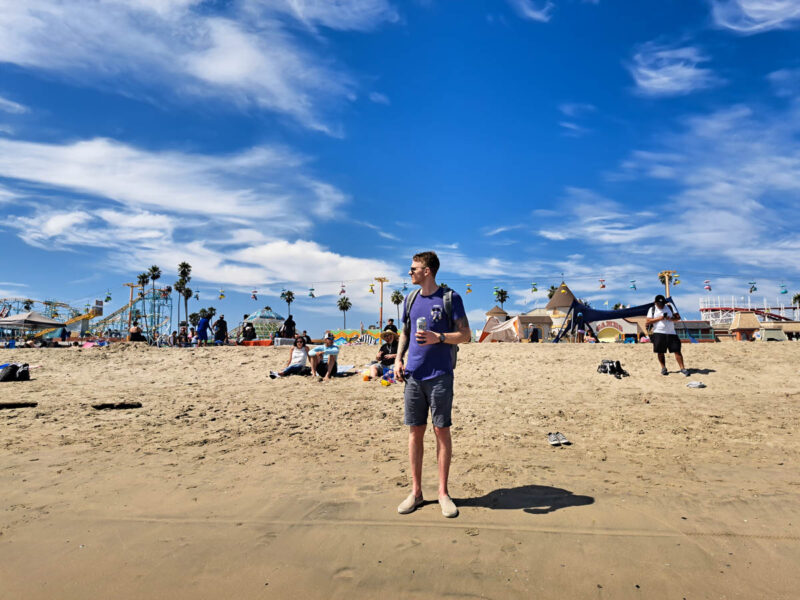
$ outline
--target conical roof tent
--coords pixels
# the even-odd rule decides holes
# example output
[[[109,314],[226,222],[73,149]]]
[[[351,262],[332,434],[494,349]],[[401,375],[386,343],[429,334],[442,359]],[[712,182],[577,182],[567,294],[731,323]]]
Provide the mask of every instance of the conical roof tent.
[[[503,316],[508,316],[508,313],[504,310],[497,306],[494,306],[493,308],[486,313],[485,314],[489,317],[494,316],[498,317]]]
[[[562,282],[551,298],[546,306],[546,310],[551,310],[569,308],[575,300],[575,297],[564,281]]]
[[[47,317],[36,311],[23,312],[0,319],[0,328],[9,329],[31,330],[38,329],[47,329],[64,325],[64,323]]]

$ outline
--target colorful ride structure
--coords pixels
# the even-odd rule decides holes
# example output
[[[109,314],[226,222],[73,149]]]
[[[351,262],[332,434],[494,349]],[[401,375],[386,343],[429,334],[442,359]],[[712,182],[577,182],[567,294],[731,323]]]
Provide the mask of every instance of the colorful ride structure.
[[[172,317],[173,311],[172,298],[166,289],[152,288],[143,291],[139,289],[138,294],[132,295],[132,299],[126,304],[98,320],[89,323],[88,329],[93,335],[101,337],[114,337],[125,338],[132,323],[138,322],[145,336],[154,340],[163,335],[169,335],[172,330]]]
[[[761,304],[752,301],[751,296],[743,297],[738,299],[732,296],[728,298],[719,297],[715,298],[709,295],[700,298],[699,309],[703,320],[710,322],[715,327],[729,326],[733,321],[736,313],[745,312],[752,312],[756,314],[757,318],[763,322],[776,321],[800,321],[800,306],[785,305],[778,302],[772,305],[764,298]],[[755,292],[755,282],[751,282],[751,287]]]
[[[34,311],[52,319],[63,322],[70,332],[76,332],[79,336],[85,334],[89,329],[89,322],[103,313],[103,303],[97,299],[94,306],[85,305],[82,309],[54,299],[41,300],[19,297],[10,297],[8,298],[0,298],[0,318],[16,314]],[[58,335],[62,327],[50,328],[52,329],[38,330],[32,335],[36,338],[49,338]]]

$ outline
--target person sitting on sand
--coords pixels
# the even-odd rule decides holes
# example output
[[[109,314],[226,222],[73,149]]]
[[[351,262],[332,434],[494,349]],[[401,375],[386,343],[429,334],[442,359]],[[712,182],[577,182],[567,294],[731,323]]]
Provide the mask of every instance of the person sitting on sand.
[[[296,336],[293,347],[286,365],[282,371],[277,372],[271,371],[269,375],[272,379],[279,377],[283,377],[295,374],[300,374],[306,365],[308,360],[309,352],[305,340],[300,336]]]
[[[396,334],[398,334],[398,330],[396,325],[394,324],[394,320],[393,318],[389,318],[387,322],[387,324],[384,328],[384,331],[391,331],[395,333]]]
[[[241,336],[243,341],[252,341],[256,339],[257,335],[253,322],[245,322],[242,328],[242,332]]]
[[[673,354],[682,374],[688,377],[691,373],[685,368],[681,348],[681,341],[675,330],[674,321],[680,320],[680,315],[667,306],[665,297],[659,293],[654,300],[654,306],[649,309],[647,315],[646,326],[652,326],[652,333],[651,338],[654,352],[657,353],[659,363],[661,367],[661,374],[665,376],[669,373],[665,363],[665,353],[668,351]]]
[[[177,335],[176,340],[176,345],[179,347],[188,347],[189,343],[190,343],[189,336],[187,332],[186,326],[181,326]]]
[[[132,325],[129,330],[129,341],[134,342],[145,342],[146,338],[143,336],[141,327],[139,326],[138,321],[134,321]]]
[[[302,336],[308,346],[309,345],[312,343],[312,340],[310,336],[308,335],[306,330],[303,330],[302,335]]]
[[[397,356],[398,346],[398,336],[393,330],[384,330],[381,335],[381,339],[386,342],[380,348],[376,358],[377,362],[373,363],[370,367],[369,375],[370,379],[384,376],[393,370],[394,363]]]
[[[311,362],[312,373],[315,373],[325,381],[329,381],[331,377],[337,374],[337,362],[339,349],[334,343],[334,338],[333,334],[327,333],[324,339],[324,345],[314,347],[307,353]]]

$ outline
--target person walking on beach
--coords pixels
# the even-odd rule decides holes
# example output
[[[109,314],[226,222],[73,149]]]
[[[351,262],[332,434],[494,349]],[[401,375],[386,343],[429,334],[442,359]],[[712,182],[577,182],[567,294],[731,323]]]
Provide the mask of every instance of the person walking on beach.
[[[208,341],[208,332],[210,327],[210,323],[208,318],[204,316],[199,319],[197,326],[197,346],[203,346],[207,345]]]
[[[458,516],[458,510],[449,495],[448,485],[449,471],[452,454],[452,444],[450,431],[453,394],[453,371],[455,364],[455,345],[471,341],[471,333],[461,297],[452,290],[440,286],[434,281],[441,262],[435,252],[423,252],[413,256],[409,272],[412,284],[420,286],[405,298],[402,327],[394,369],[396,381],[405,383],[404,397],[405,425],[409,426],[409,458],[412,474],[412,492],[397,508],[399,514],[411,513],[423,504],[421,484],[424,436],[429,411],[435,434],[439,481],[438,497],[443,516],[451,518]],[[408,350],[408,363],[403,363]]]
[[[651,340],[653,347],[653,351],[657,354],[659,363],[661,367],[661,374],[667,376],[669,372],[665,363],[665,353],[668,351],[673,354],[682,374],[688,377],[691,373],[685,368],[681,348],[681,341],[675,330],[674,321],[680,320],[680,315],[667,305],[665,297],[660,294],[655,296],[654,306],[649,309],[647,315],[646,326],[652,326]]]

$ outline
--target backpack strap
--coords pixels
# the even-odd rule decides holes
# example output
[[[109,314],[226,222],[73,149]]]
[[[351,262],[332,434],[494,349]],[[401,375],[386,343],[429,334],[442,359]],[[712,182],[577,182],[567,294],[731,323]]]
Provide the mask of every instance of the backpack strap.
[[[444,308],[446,315],[448,319],[449,331],[454,331],[453,306],[453,290],[448,288],[445,291],[443,298]]]
[[[413,290],[405,297],[404,302],[404,327],[410,330],[411,326],[410,319],[410,310],[414,302],[420,291],[419,287],[418,289]]]

